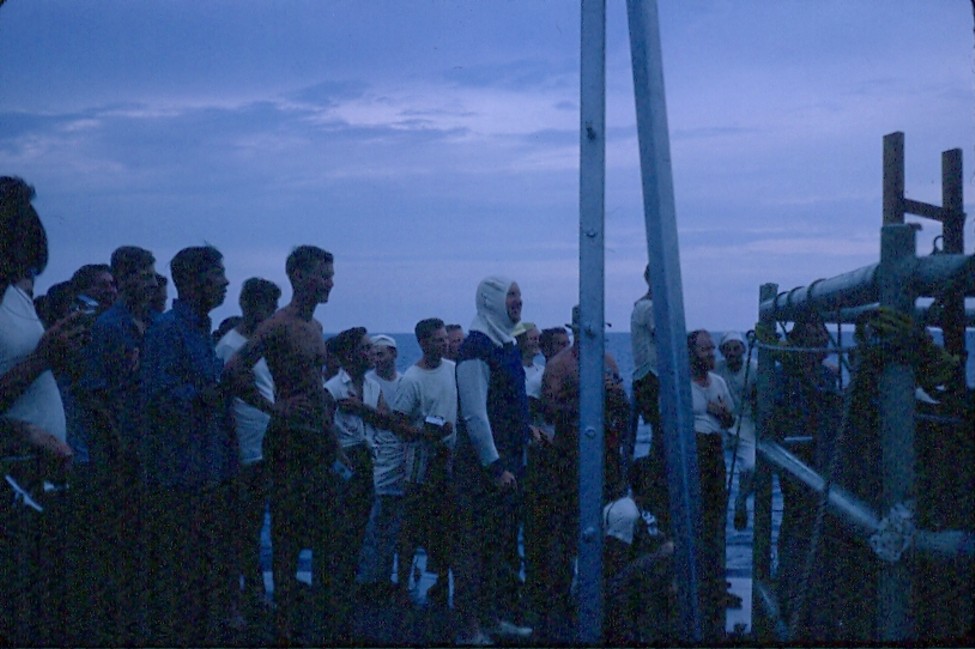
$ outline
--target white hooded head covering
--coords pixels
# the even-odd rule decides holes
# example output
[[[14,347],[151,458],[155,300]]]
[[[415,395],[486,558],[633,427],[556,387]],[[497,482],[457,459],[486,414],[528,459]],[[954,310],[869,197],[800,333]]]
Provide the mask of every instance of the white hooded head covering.
[[[479,331],[487,336],[496,344],[501,345],[514,342],[512,331],[517,323],[511,321],[507,311],[506,298],[509,289],[514,282],[504,276],[491,276],[482,280],[478,286],[476,296],[476,307],[477,313],[470,327],[470,331]]]

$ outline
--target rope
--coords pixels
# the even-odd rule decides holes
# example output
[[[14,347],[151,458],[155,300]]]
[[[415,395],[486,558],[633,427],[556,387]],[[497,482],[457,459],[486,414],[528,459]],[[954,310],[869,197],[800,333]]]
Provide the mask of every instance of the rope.
[[[846,346],[837,344],[825,347],[811,347],[789,346],[758,342],[756,345],[759,349],[766,350],[795,353],[833,353],[840,354],[845,353],[859,349],[863,346],[854,345]]]
[[[853,405],[853,398],[848,394],[844,399],[844,408],[838,432],[834,440],[826,473],[823,475],[824,483],[818,504],[817,513],[798,590],[795,610],[791,612],[791,618],[789,626],[790,638],[794,639],[800,637],[798,633],[805,620],[807,609],[806,595],[813,568],[822,538],[826,512],[828,507],[829,496],[840,455],[839,451],[841,443],[848,429],[850,415]]]
[[[731,493],[740,439],[740,431],[742,420],[742,413],[739,413],[735,433],[731,467],[728,476],[728,484],[726,489],[727,497],[725,510],[727,511],[731,501]],[[740,397],[741,409],[743,412],[747,396],[749,375],[750,371],[752,352],[757,341],[754,330],[747,332],[746,337],[749,342],[748,353],[745,362],[745,372],[743,384],[743,393]]]

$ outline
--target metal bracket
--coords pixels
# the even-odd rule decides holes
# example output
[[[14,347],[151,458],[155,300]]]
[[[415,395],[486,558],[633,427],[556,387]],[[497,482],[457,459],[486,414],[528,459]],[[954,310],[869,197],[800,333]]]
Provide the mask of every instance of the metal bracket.
[[[876,531],[869,539],[870,546],[878,557],[885,562],[892,563],[898,562],[904,552],[912,546],[915,534],[914,515],[913,508],[907,504],[900,503],[891,508],[890,512],[879,524]]]

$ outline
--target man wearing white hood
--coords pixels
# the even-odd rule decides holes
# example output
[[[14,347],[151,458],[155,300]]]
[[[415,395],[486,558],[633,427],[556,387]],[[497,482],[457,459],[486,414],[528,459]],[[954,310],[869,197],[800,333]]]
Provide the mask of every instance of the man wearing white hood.
[[[513,602],[505,602],[503,586],[510,573],[508,559],[517,548],[516,496],[525,445],[531,432],[521,355],[511,334],[521,315],[522,302],[519,285],[503,277],[493,276],[480,281],[476,295],[477,314],[460,351],[456,371],[460,411],[454,469],[460,519],[458,527],[466,533],[466,539],[459,543],[455,579],[455,604],[461,616],[463,628],[456,644],[489,645],[494,641],[481,629],[484,623],[496,634],[528,637],[532,629],[517,626],[501,617],[511,614]]]

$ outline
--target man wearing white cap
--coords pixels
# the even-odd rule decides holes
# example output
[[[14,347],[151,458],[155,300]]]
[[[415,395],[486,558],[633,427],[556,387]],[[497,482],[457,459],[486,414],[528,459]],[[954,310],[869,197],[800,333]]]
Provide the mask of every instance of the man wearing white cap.
[[[404,487],[404,443],[396,433],[380,428],[373,428],[373,464],[374,498],[360,556],[358,580],[364,595],[372,587],[371,595],[381,597],[392,595],[405,604],[408,600],[405,581],[401,581],[394,590],[391,580],[393,561],[401,527]],[[373,380],[380,385],[384,404],[394,404],[402,375],[396,370],[397,344],[391,336],[380,334],[371,337],[373,369],[366,372],[366,380]]]
[[[396,365],[398,354],[397,343],[390,335],[379,334],[371,337],[373,349],[373,368],[366,375],[377,381],[381,385],[384,399],[387,404],[392,404],[395,400],[397,389],[402,376],[398,371]]]
[[[737,435],[736,456],[735,462],[740,471],[738,491],[735,501],[734,518],[735,528],[741,530],[747,526],[747,499],[752,489],[752,479],[755,460],[754,411],[756,395],[757,361],[752,359],[745,362],[746,343],[742,334],[736,331],[728,331],[720,339],[719,350],[724,358],[716,363],[715,372],[725,380],[733,400],[733,410],[737,420],[730,430],[733,435]]]

